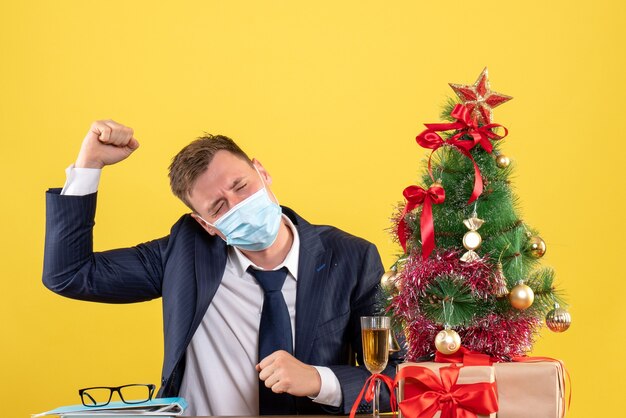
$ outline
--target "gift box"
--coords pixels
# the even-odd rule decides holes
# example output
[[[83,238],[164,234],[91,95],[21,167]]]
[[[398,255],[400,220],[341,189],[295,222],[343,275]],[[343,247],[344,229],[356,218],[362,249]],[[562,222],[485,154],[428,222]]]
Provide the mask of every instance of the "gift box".
[[[565,415],[565,399],[564,370],[561,362],[555,361],[523,361],[525,362],[499,363],[494,364],[499,401],[499,411],[496,417],[503,418],[526,418],[530,416],[537,418],[559,418]]]
[[[442,408],[446,407],[467,409],[472,412],[478,412],[482,410],[483,414],[479,413],[475,416],[482,418],[496,418],[497,400],[495,384],[495,371],[493,366],[465,366],[446,363],[422,362],[420,363],[403,363],[398,366],[398,377],[406,373],[405,378],[398,380],[399,418],[416,418],[420,416],[425,416],[439,418],[442,413]],[[451,372],[458,375],[450,377]],[[419,369],[428,369],[429,373]],[[495,411],[488,414],[488,410]],[[433,416],[431,411],[436,411]]]
[[[497,393],[496,413],[484,415],[474,414],[479,417],[516,418],[562,418],[565,413],[565,395],[564,370],[561,362],[546,360],[534,360],[530,358],[523,358],[521,362],[503,363],[495,363],[490,366],[470,366],[454,365],[459,369],[457,385],[464,385],[482,382],[495,382],[494,387]],[[413,413],[402,413],[403,402],[415,401],[416,397],[422,397],[421,403],[428,401],[430,395],[426,395],[421,384],[416,384],[413,379],[403,379],[398,382],[398,400],[401,411],[401,418],[417,418],[421,415]],[[440,369],[451,366],[447,363],[421,362],[419,363],[404,363],[398,366],[398,374],[403,368],[418,367],[428,368],[438,376]],[[440,417],[440,412],[436,414],[427,416]],[[420,374],[420,378],[425,378],[424,374]],[[477,389],[489,389],[485,387]]]

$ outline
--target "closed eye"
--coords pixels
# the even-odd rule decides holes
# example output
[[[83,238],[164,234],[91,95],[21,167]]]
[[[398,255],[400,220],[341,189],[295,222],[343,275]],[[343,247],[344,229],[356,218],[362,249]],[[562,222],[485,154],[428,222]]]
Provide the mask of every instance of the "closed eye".
[[[223,203],[220,203],[216,208],[214,212],[210,215],[213,217],[215,217],[221,210],[223,206]]]

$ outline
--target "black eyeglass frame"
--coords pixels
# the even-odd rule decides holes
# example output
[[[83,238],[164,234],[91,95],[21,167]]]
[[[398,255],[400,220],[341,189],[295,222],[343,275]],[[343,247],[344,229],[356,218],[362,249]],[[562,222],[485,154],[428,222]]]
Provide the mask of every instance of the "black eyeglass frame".
[[[78,390],[79,395],[81,399],[82,404],[87,407],[100,407],[108,405],[111,401],[114,392],[117,392],[119,397],[123,403],[128,404],[139,404],[150,401],[154,394],[156,387],[154,384],[129,384],[121,386],[113,387],[103,386],[84,388]],[[140,386],[148,388],[148,398],[140,401],[129,400],[125,400],[122,394],[122,389],[126,387],[131,387],[134,386]],[[106,403],[98,403],[89,395],[88,391],[96,389],[109,389],[109,397]],[[94,400],[95,405],[86,404],[84,396],[89,397],[93,402]]]

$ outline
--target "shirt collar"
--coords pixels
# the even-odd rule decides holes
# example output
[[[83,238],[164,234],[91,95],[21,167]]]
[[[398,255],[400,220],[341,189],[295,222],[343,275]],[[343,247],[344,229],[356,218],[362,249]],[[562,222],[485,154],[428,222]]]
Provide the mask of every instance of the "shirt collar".
[[[297,280],[298,263],[299,257],[300,242],[298,232],[295,226],[287,216],[283,214],[282,217],[288,228],[292,231],[293,237],[292,245],[283,262],[271,270],[277,270],[283,267],[286,267],[293,278]],[[239,248],[232,246],[228,246],[229,249],[228,254],[229,260],[235,268],[241,278],[250,266],[256,269],[263,270],[264,269],[255,265],[252,261],[247,258]]]

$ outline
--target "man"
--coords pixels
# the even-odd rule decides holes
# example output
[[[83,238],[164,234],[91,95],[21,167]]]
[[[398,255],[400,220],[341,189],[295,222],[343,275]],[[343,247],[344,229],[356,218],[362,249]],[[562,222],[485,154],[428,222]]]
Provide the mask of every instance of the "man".
[[[369,373],[364,368],[351,365],[352,352],[362,365],[359,317],[374,314],[378,281],[384,269],[374,245],[329,226],[312,226],[287,207],[280,207],[270,188],[273,179],[257,159],[252,160],[229,138],[211,135],[192,142],[174,158],[169,171],[172,190],[193,212],[180,218],[168,236],[129,248],[93,253],[92,240],[98,179],[102,168],[126,159],[140,145],[129,128],[110,120],[94,122],[83,141],[76,163],[68,171],[65,189],[50,189],[47,194],[47,216],[43,282],[48,288],[67,297],[98,302],[127,303],[163,297],[164,333],[164,360],[160,396],[183,396],[190,402],[189,415],[235,415],[348,413]],[[385,372],[392,375],[395,364],[392,360]]]

